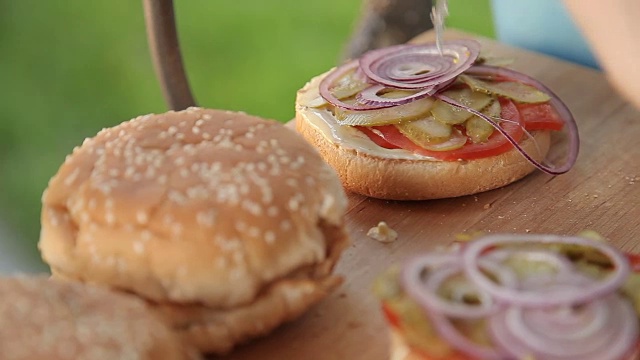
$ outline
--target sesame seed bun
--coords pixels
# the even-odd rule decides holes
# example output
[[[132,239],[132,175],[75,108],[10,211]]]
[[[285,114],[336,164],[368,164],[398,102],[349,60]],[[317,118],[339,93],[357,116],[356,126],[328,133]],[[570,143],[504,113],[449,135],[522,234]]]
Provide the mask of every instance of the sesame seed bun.
[[[35,277],[20,277],[0,278],[0,328],[0,358],[6,360],[41,359],[57,360],[68,359],[104,360],[111,359],[199,359],[197,352],[188,351],[171,329],[150,311],[143,301],[133,296],[112,292],[102,288],[50,280],[42,276]]]
[[[345,188],[350,191],[375,198],[394,200],[424,200],[464,196],[494,189],[513,183],[534,171],[535,167],[526,160],[515,148],[501,154],[472,160],[456,161],[443,161],[412,156],[398,157],[398,150],[385,150],[367,139],[362,139],[362,134],[354,135],[355,130],[338,135],[319,121],[317,109],[307,106],[309,94],[318,94],[319,84],[328,72],[310,80],[297,94],[295,126],[298,132],[320,152],[325,161],[337,171]],[[521,143],[522,148],[537,161],[542,161],[549,150],[551,139],[549,131],[534,131],[533,139],[526,137]],[[340,126],[333,116],[327,112],[324,116],[328,116],[331,126]],[[375,151],[369,151],[354,145],[354,139],[360,144],[364,144]]]
[[[206,352],[222,352],[256,334],[264,334],[282,322],[291,319],[319,300],[341,281],[331,271],[347,241],[343,220],[347,199],[336,174],[304,140],[281,124],[240,113],[192,108],[185,111],[143,116],[102,131],[72,151],[50,182],[43,196],[42,229],[39,247],[54,276],[105,285],[137,294],[158,305],[158,310],[176,306],[169,317],[186,337],[193,331],[185,322],[197,324],[207,339],[194,341]],[[234,315],[237,311],[268,317],[271,310],[259,307],[287,303],[279,319],[268,320],[260,331],[248,328],[251,324],[237,324]],[[198,314],[216,314],[195,319],[185,309],[197,309]],[[231,330],[234,336],[218,336]],[[175,313],[184,314],[185,319],[177,319]]]

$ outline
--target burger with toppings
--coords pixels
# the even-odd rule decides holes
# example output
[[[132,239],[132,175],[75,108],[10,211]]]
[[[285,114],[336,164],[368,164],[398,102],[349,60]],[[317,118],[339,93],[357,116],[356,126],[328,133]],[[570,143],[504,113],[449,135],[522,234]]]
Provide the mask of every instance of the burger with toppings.
[[[516,181],[537,169],[555,175],[567,172],[574,165],[578,151],[578,134],[575,122],[569,109],[550,89],[533,78],[508,68],[488,65],[479,57],[481,44],[473,40],[445,41],[440,48],[435,43],[399,45],[371,51],[311,80],[298,93],[296,103],[296,129],[320,151],[323,157],[339,174],[346,189],[368,196],[386,199],[415,200],[462,196],[500,187]],[[552,133],[563,133],[567,137],[560,158],[548,156]]]
[[[505,235],[486,236],[454,248],[429,253],[413,258],[402,267],[391,269],[378,279],[375,289],[391,327],[393,360],[629,360],[638,358],[640,311],[640,271],[635,257],[623,254],[603,241],[580,237],[567,237],[551,235]]]

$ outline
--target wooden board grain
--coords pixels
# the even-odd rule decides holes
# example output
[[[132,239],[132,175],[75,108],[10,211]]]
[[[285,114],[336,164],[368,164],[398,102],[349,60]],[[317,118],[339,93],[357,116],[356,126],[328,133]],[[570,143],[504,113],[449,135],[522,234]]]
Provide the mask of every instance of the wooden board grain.
[[[344,254],[336,270],[347,279],[343,286],[300,319],[282,327],[269,336],[238,348],[228,359],[382,360],[388,358],[388,342],[386,328],[377,301],[370,291],[374,278],[392,264],[401,262],[413,254],[432,249],[436,246],[450,243],[460,233],[478,231],[494,233],[501,232],[517,232],[573,234],[586,229],[596,230],[624,250],[640,251],[640,113],[619,96],[600,72],[545,56],[505,46],[493,41],[480,38],[483,48],[495,55],[515,58],[513,67],[540,80],[554,90],[571,109],[578,122],[582,144],[577,164],[568,174],[556,177],[537,172],[510,186],[481,194],[452,199],[416,202],[383,201],[350,194],[350,205],[346,221],[352,238],[352,245]],[[366,231],[383,219],[400,234],[398,240],[390,244],[383,244],[366,237]],[[447,38],[471,36],[455,31],[448,31]],[[418,38],[422,41],[434,38],[431,32]]]

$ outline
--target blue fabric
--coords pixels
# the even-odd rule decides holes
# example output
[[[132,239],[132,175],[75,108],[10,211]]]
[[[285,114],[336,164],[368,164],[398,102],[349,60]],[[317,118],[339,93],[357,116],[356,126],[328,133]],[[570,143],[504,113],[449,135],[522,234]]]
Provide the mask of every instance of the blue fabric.
[[[496,35],[499,40],[507,44],[551,55],[570,61],[595,68],[599,68],[598,63],[585,40],[576,26],[562,3],[562,0],[492,0],[492,8],[495,25]]]

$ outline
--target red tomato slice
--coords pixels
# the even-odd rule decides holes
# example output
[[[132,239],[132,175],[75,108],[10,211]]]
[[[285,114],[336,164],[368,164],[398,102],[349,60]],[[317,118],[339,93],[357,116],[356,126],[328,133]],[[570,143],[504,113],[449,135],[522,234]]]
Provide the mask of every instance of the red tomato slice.
[[[377,134],[369,128],[364,126],[354,126],[354,127],[362,132],[366,135],[375,143],[379,146],[389,149],[397,149],[401,147],[394,145],[390,143],[382,137]]]
[[[630,266],[632,271],[635,272],[640,272],[640,254],[633,254],[627,253],[626,255],[629,261]]]
[[[557,112],[550,103],[544,103],[542,104],[517,104],[516,106],[525,124],[525,128],[530,131],[537,130],[553,130],[558,131],[562,130],[564,123]]]
[[[400,319],[398,315],[385,303],[383,302],[382,306],[382,310],[385,317],[391,326],[397,329],[400,329]]]
[[[513,147],[504,136],[496,131],[489,138],[487,142],[481,143],[473,143],[469,140],[466,145],[459,149],[448,151],[433,151],[422,148],[414,143],[406,137],[393,125],[372,127],[378,130],[386,141],[394,145],[421,155],[429,156],[441,160],[449,161],[462,160],[469,160],[493,156],[509,151]],[[522,119],[515,104],[510,100],[501,98],[500,103],[502,107],[501,117],[507,121],[503,121],[501,125],[504,130],[513,138],[517,141],[521,139],[524,133]]]

